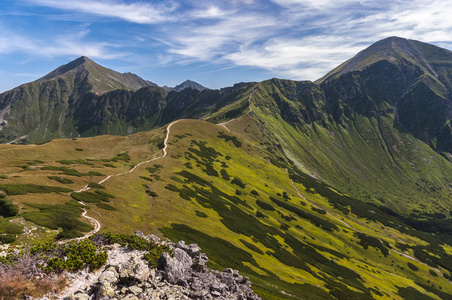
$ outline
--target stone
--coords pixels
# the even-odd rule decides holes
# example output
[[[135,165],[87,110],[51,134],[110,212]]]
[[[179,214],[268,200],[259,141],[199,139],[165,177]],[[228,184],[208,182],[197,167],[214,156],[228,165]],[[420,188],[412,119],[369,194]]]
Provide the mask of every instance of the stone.
[[[191,270],[192,261],[189,255],[184,251],[178,248],[174,248],[173,253],[174,257],[171,257],[167,252],[163,253],[158,262],[158,269],[163,271],[162,275],[164,279],[173,284],[176,284],[179,280],[183,280]]]
[[[116,283],[118,281],[119,277],[119,275],[115,267],[111,266],[109,267],[108,267],[103,271],[99,277],[98,281],[102,284],[104,282]]]
[[[129,286],[129,291],[133,293],[133,294],[137,296],[138,295],[143,292],[142,288],[141,288],[137,286],[131,286],[130,288]]]
[[[151,241],[151,240],[156,243],[160,243],[161,241],[159,237],[155,235],[149,235],[145,238],[149,241]]]
[[[150,276],[151,272],[147,264],[140,258],[133,254],[131,258],[126,264],[119,266],[119,276],[121,280],[134,280],[140,282],[145,282]]]
[[[69,296],[64,298],[64,300],[89,300],[90,298],[91,297],[87,294],[81,293],[76,293],[78,294],[73,294]]]
[[[206,266],[208,258],[197,244],[186,245],[182,240],[176,244],[168,243],[172,250],[173,255],[164,252],[159,259],[157,269],[151,268],[142,258],[142,252],[136,251],[124,251],[129,258],[125,263],[107,266],[101,273],[96,284],[86,289],[90,292],[76,293],[64,299],[71,300],[107,300],[117,299],[136,300],[149,299],[159,300],[164,299],[185,300],[194,299],[207,300],[211,299],[226,300],[238,299],[249,300],[261,300],[261,298],[254,294],[251,288],[251,283],[246,276],[241,276],[238,271],[228,268],[221,272],[210,270]],[[144,235],[140,232],[136,232],[140,236]],[[147,236],[149,240],[154,238]]]
[[[97,294],[98,298],[96,299],[108,299],[109,296],[110,297],[114,297],[115,295],[115,286],[110,283],[111,282],[105,281],[102,283],[101,284],[99,290]],[[106,296],[107,298],[105,298]]]

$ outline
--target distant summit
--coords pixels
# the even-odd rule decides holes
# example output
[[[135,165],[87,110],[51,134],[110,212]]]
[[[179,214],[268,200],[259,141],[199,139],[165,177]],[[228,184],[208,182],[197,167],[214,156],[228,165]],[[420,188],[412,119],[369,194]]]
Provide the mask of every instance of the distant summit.
[[[75,60],[59,67],[36,81],[36,82],[40,83],[56,79],[62,79],[69,82],[69,86],[83,82],[89,85],[88,90],[96,94],[103,94],[110,91],[121,89],[135,91],[143,87],[150,86],[158,86],[150,81],[145,80],[134,74],[130,73],[120,73],[102,66],[85,56],[81,56]]]
[[[196,82],[189,80],[187,80],[182,83],[174,87],[174,90],[179,91],[180,91],[186,88],[190,88],[202,91],[206,89],[208,89],[207,88]]]

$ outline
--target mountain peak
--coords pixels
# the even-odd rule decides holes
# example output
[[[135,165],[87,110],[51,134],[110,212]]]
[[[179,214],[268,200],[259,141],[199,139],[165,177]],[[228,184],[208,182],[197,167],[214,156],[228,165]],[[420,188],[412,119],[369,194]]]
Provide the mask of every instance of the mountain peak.
[[[37,82],[41,82],[53,79],[59,77],[63,76],[65,74],[74,70],[84,68],[86,64],[93,64],[97,65],[96,63],[85,56],[82,56],[66,64],[61,66],[44,76],[37,80]]]
[[[59,78],[72,82],[79,81],[83,78],[85,78],[90,86],[88,90],[93,93],[100,94],[114,90],[121,89],[134,91],[146,86],[157,86],[153,82],[147,81],[132,73],[120,73],[102,66],[85,56],[82,56],[66,64],[59,67],[36,81],[37,82],[43,82]]]
[[[452,56],[452,52],[448,50],[432,45],[417,41],[394,36],[376,42],[339,66],[331,71],[316,82],[321,83],[341,76],[344,74],[355,71],[361,71],[374,64],[381,61],[386,61],[392,64],[399,66],[403,64],[414,66],[436,77],[436,73],[433,68],[431,61],[441,59],[451,60]]]
[[[174,90],[179,91],[180,91],[186,88],[191,88],[196,89],[201,91],[207,89],[207,88],[196,82],[189,80],[187,80],[182,83],[174,87]]]

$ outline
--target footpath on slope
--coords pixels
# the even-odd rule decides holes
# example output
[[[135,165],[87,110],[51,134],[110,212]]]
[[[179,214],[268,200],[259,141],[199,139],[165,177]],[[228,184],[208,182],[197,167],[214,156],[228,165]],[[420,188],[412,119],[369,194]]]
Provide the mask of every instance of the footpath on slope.
[[[248,114],[253,112],[251,105],[251,98],[256,90],[260,83],[257,83],[253,88],[248,98],[249,110]],[[216,124],[219,126],[223,126],[228,132],[230,132],[229,128],[225,125],[228,123],[233,121],[237,119],[238,118],[235,118],[228,121]]]
[[[141,162],[136,165],[128,171],[122,173],[110,175],[104,179],[98,182],[98,184],[102,184],[111,178],[125,175],[129,174],[133,172],[140,166],[166,157],[167,155],[168,141],[170,133],[170,128],[176,123],[181,120],[176,120],[169,124],[166,130],[167,130],[166,136],[164,142],[163,155],[152,159]],[[78,238],[71,239],[62,241],[59,243],[63,243],[71,241],[78,241],[89,237],[95,234],[100,230],[101,226],[100,222],[96,219],[87,215],[87,211],[83,208],[82,216],[89,220],[91,224],[94,224],[94,229],[83,236]],[[79,190],[74,192],[78,193],[90,190],[88,183],[86,186]],[[82,205],[86,205],[82,201],[78,201]]]

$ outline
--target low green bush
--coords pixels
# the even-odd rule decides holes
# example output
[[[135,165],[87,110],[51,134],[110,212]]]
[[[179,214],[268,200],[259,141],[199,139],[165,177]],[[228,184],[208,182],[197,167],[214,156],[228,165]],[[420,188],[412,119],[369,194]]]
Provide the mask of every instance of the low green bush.
[[[228,173],[225,169],[221,169],[220,173],[221,173],[223,179],[227,181],[231,180],[230,179],[230,177]]]
[[[30,249],[30,253],[36,255],[45,262],[39,266],[46,272],[61,272],[65,270],[72,271],[80,270],[88,264],[90,271],[96,270],[106,263],[108,257],[107,252],[102,249],[98,249],[97,245],[90,240],[86,239],[77,242],[73,242],[66,244],[59,244],[53,243],[39,244],[34,246]]]
[[[117,155],[117,156],[112,159],[111,160],[111,161],[116,162],[120,161],[129,162],[131,158],[130,159],[130,155],[126,152],[118,154]]]
[[[10,222],[7,220],[1,220],[1,217],[0,220],[0,234],[22,234],[23,232],[23,225],[21,225],[14,223]]]
[[[275,211],[276,209],[271,205],[260,200],[256,200],[256,204],[262,208],[262,209],[270,211]]]
[[[242,142],[238,141],[236,136],[230,136],[223,133],[225,132],[219,132],[218,137],[221,138],[222,138],[227,142],[231,140],[235,147],[242,147]]]
[[[19,211],[19,207],[11,202],[9,199],[3,199],[5,198],[1,199],[0,200],[0,216],[7,217],[12,217],[17,215]]]
[[[106,176],[106,175],[100,172],[94,171],[90,171],[88,174],[92,176]]]
[[[64,177],[56,176],[48,176],[49,179],[57,181],[64,184],[72,184],[75,182],[70,179]]]
[[[77,163],[73,160],[58,160],[60,161],[55,161],[61,164],[68,165],[72,164],[76,164]]]
[[[203,218],[207,218],[209,216],[203,212],[196,210],[196,215],[199,217]]]
[[[93,230],[93,226],[78,220],[83,211],[80,206],[73,205],[69,202],[63,205],[61,204],[56,205],[42,204],[35,204],[29,203],[28,206],[39,209],[39,211],[30,212],[22,215],[27,221],[33,222],[38,225],[55,230],[62,229],[62,233],[58,237],[59,239],[64,238],[70,233],[76,233],[81,236],[81,232],[88,232]]]
[[[92,182],[88,184],[88,187],[98,189],[105,189],[105,187],[100,184],[93,182]]]
[[[80,201],[88,203],[94,203],[101,202],[104,197],[94,192],[85,191],[83,192],[74,192],[70,194],[71,196],[72,197],[77,200]]]
[[[237,185],[242,188],[245,188],[245,183],[242,182],[241,179],[240,179],[236,177],[230,182]]]
[[[242,239],[239,240],[245,245],[245,246],[253,251],[263,255],[264,253],[261,249],[257,247],[253,244],[246,241]]]
[[[65,193],[70,192],[73,190],[67,188],[51,186],[40,185],[30,184],[0,184],[0,190],[4,191],[6,194],[11,195],[24,195],[30,193],[51,193],[53,192],[58,193],[62,192]]]
[[[16,235],[14,234],[0,234],[0,243],[4,244],[8,244],[13,243],[16,239]]]

